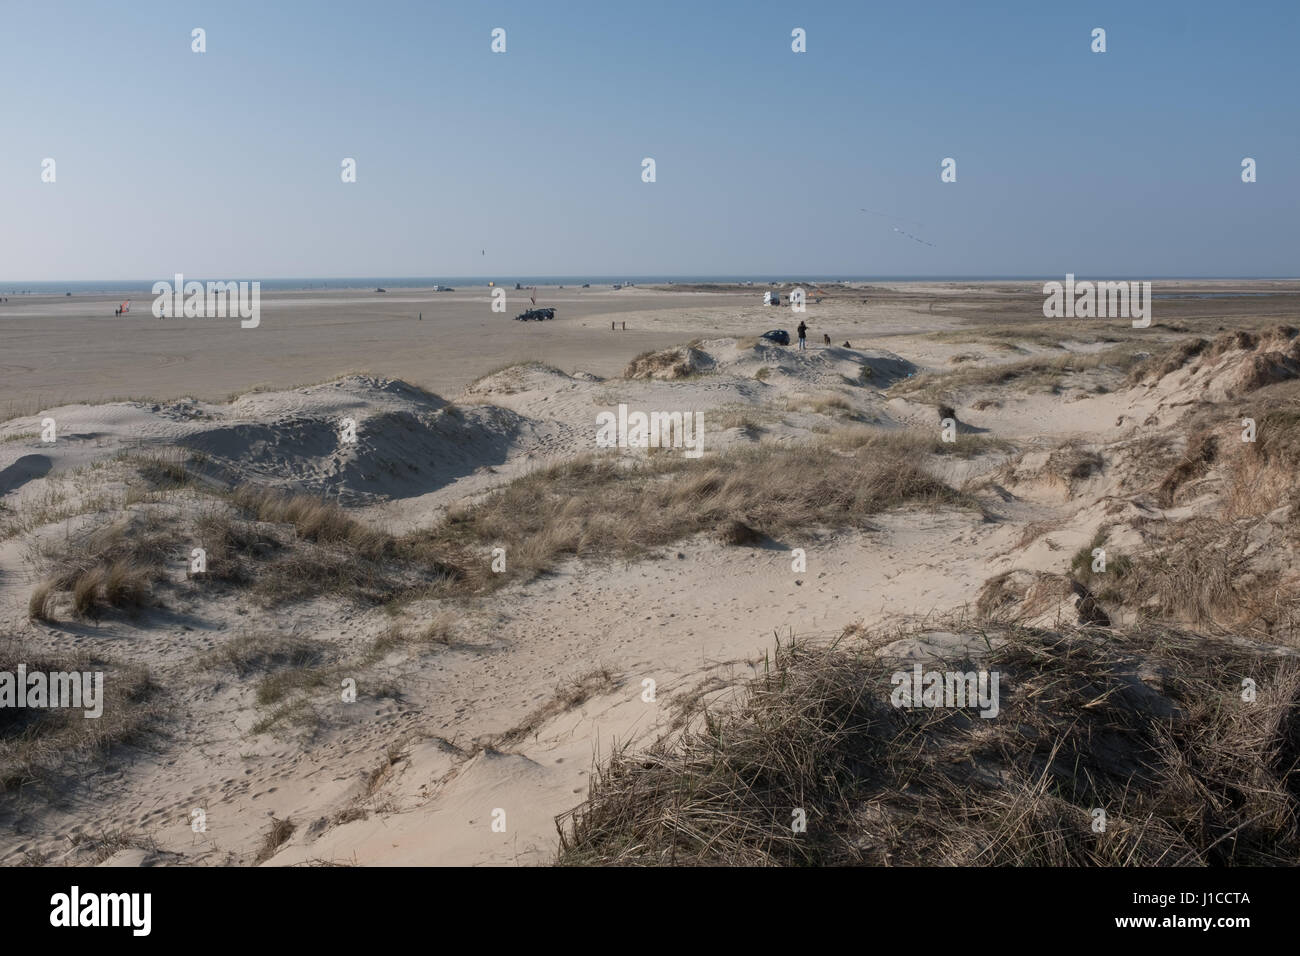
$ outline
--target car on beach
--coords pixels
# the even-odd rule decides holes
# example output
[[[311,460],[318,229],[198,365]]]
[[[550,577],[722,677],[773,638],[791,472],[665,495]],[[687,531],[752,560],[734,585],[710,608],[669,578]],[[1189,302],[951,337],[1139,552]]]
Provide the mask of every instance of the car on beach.
[[[790,336],[788,331],[780,329],[776,329],[763,333],[760,338],[780,345],[787,346],[790,344]]]
[[[554,319],[555,310],[552,308],[532,308],[516,316],[516,321],[540,321]]]

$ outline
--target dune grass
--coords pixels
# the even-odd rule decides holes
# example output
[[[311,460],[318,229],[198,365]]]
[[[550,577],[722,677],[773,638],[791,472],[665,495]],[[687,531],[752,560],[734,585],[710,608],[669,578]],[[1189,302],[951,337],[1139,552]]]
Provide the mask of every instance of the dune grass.
[[[163,705],[161,689],[147,669],[95,654],[52,653],[13,638],[0,646],[0,672],[17,673],[18,665],[25,664],[27,673],[76,672],[103,673],[101,717],[86,718],[81,709],[0,707],[0,791],[7,792],[34,786],[40,788],[64,777],[81,776],[100,765],[115,748],[142,743],[159,728]]]
[[[1038,321],[1010,322],[978,322],[962,327],[930,333],[928,337],[939,342],[958,344],[982,344],[1011,349],[1022,343],[1040,347],[1063,348],[1065,342],[1081,344],[1117,343],[1142,339],[1142,331],[1133,329],[1129,320],[1092,319],[1086,327],[1081,322],[1065,323],[1058,319]]]
[[[28,614],[36,620],[51,620],[61,594],[69,595],[68,607],[74,617],[95,617],[111,609],[134,610],[156,604],[162,594],[186,581],[191,588],[249,587],[262,603],[272,607],[327,594],[340,594],[359,603],[381,604],[405,593],[430,589],[461,576],[458,569],[442,561],[423,536],[396,537],[351,518],[339,504],[311,495],[295,495],[264,487],[242,486],[227,494],[209,494],[206,504],[188,511],[149,504],[129,508],[90,528],[44,545],[36,556],[44,577],[31,594]],[[206,552],[206,571],[190,574],[189,564],[194,547]]]
[[[765,672],[743,684],[739,702],[716,711],[696,709],[686,728],[643,752],[618,751],[596,774],[587,801],[559,819],[561,865],[958,865],[963,866],[1290,865],[1300,856],[1300,720],[1300,667],[1297,662],[1165,631],[1108,632],[1105,637],[1014,630],[978,665],[1000,673],[1000,714],[991,721],[958,709],[907,710],[890,706],[891,672],[898,668],[848,639],[829,647],[796,642],[779,647]],[[1252,704],[1241,701],[1241,680],[1253,678],[1261,692]],[[953,662],[938,669],[973,670],[973,662]],[[806,818],[806,833],[792,826],[797,810]],[[1092,829],[1099,809],[1105,813],[1105,831]]]
[[[955,401],[961,393],[984,389],[1012,387],[1022,391],[1043,390],[1054,393],[1059,392],[1072,376],[1091,371],[1111,372],[1117,384],[1146,353],[1135,344],[1125,344],[1098,352],[1040,356],[1013,362],[981,365],[965,363],[953,369],[926,373],[899,381],[890,387],[890,392],[925,401]]]
[[[834,440],[799,446],[753,445],[694,460],[675,454],[633,459],[612,455],[583,457],[534,472],[506,485],[475,504],[450,511],[443,523],[429,532],[428,544],[436,553],[461,555],[497,546],[507,548],[507,574],[492,575],[485,560],[457,559],[478,587],[493,587],[518,576],[531,577],[550,569],[567,556],[636,558],[694,533],[717,531],[736,519],[770,538],[806,537],[822,528],[866,527],[869,516],[900,505],[978,507],[974,501],[925,471],[914,446],[895,439],[861,435],[851,441],[842,434]]]
[[[633,358],[624,369],[623,378],[631,379],[667,378],[677,380],[693,377],[701,374],[701,368],[708,360],[707,355],[691,345],[656,351],[649,351],[641,353]]]

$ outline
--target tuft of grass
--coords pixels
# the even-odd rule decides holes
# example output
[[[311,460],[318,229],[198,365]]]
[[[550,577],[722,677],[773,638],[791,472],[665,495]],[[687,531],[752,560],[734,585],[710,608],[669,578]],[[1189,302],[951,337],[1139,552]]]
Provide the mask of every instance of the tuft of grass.
[[[1043,475],[1051,481],[1065,486],[1067,490],[1072,489],[1076,482],[1085,480],[1102,471],[1104,466],[1104,460],[1101,454],[1085,446],[1079,441],[1065,443],[1050,453],[1043,467]]]
[[[64,777],[82,777],[98,767],[119,747],[142,744],[157,728],[162,711],[160,689],[147,669],[96,655],[50,653],[36,646],[12,640],[0,646],[0,672],[16,673],[19,664],[26,665],[27,672],[102,673],[102,715],[96,718],[84,717],[84,708],[0,708],[0,792],[16,791],[31,786],[47,786]]]
[[[1071,558],[1070,569],[1075,579],[1087,588],[1098,591],[1101,599],[1110,599],[1115,596],[1115,585],[1133,572],[1134,564],[1132,557],[1110,550],[1106,550],[1104,572],[1096,572],[1092,570],[1094,561],[1093,552],[1099,548],[1104,548],[1109,532],[1103,527],[1094,536],[1093,540],[1078,551]]]
[[[255,722],[249,732],[255,736],[284,728],[286,726],[295,726],[309,730],[315,729],[321,723],[321,717],[309,701],[303,698],[297,698],[275,708],[272,712]]]
[[[810,411],[817,414],[845,417],[856,417],[857,413],[853,406],[845,397],[835,394],[825,394],[814,396],[798,396],[787,401],[786,411]]]
[[[117,559],[108,565],[104,573],[102,588],[103,601],[109,606],[115,608],[143,606],[149,593],[149,581],[146,569],[140,567],[125,559]]]
[[[722,543],[733,546],[746,546],[758,544],[763,540],[763,534],[740,519],[732,519],[725,522],[719,530],[719,539]]]
[[[643,379],[658,378],[681,379],[698,375],[709,362],[707,355],[697,348],[690,346],[672,348],[656,352],[652,351],[644,352],[634,357],[624,370],[623,377],[629,379]]]
[[[72,586],[72,606],[74,614],[80,617],[88,616],[93,612],[104,577],[104,569],[97,565],[82,571],[74,580]]]
[[[282,845],[289,840],[297,828],[295,824],[289,819],[281,819],[272,815],[269,829],[262,846],[255,858],[255,863],[259,864],[271,859]]]
[[[54,581],[46,580],[37,584],[29,598],[28,611],[29,619],[36,621],[47,622],[52,621],[52,607],[54,592]]]
[[[87,854],[92,864],[98,867],[117,853],[127,849],[140,849],[151,855],[159,852],[158,844],[152,836],[141,836],[136,831],[123,827],[110,830],[102,830],[96,835],[80,833],[71,835],[68,842],[80,852]]]
[[[983,720],[971,709],[904,709],[889,702],[898,663],[875,656],[869,643],[844,640],[828,647],[796,642],[778,647],[763,673],[743,683],[737,702],[714,711],[697,707],[684,729],[641,752],[617,751],[594,775],[586,802],[558,819],[560,865],[956,865],[960,866],[1289,865],[1300,856],[1300,664],[1293,660],[1166,630],[1056,633],[1011,629],[977,661],[951,661],[939,669],[996,671],[1000,676],[1000,713]],[[1266,690],[1250,705],[1240,701],[1240,683],[1248,676]],[[1091,831],[1095,807],[1107,812],[1105,833]],[[804,833],[790,825],[799,810],[807,821]]]
[[[299,693],[315,691],[326,686],[333,686],[343,674],[344,668],[337,663],[312,662],[271,671],[261,678],[256,689],[256,702],[263,706],[283,703],[284,699]]]
[[[376,559],[392,554],[391,537],[352,518],[336,503],[308,495],[292,495],[259,486],[243,485],[233,491],[231,499],[235,505],[261,522],[291,525],[301,538],[320,544],[344,546],[365,558]]]
[[[165,573],[167,563],[176,559],[179,541],[174,521],[153,508],[128,512],[40,549],[34,561],[45,574],[45,607],[49,606],[57,592],[70,592],[73,615],[79,617],[94,617],[109,609],[134,610],[151,604],[153,586]]]
[[[1200,431],[1190,436],[1183,456],[1177,463],[1163,478],[1157,491],[1157,499],[1161,506],[1168,509],[1175,503],[1179,490],[1189,482],[1204,475],[1216,459],[1218,454],[1218,438],[1211,431]]]
[[[1210,344],[1207,339],[1200,338],[1178,343],[1161,356],[1148,356],[1135,363],[1128,372],[1128,384],[1136,384],[1151,380],[1157,380],[1182,368],[1193,358],[1203,353]]]
[[[395,649],[412,646],[416,647],[436,645],[446,647],[452,646],[456,633],[458,617],[450,611],[442,611],[435,614],[428,620],[414,630],[409,630],[399,621],[394,620],[371,643],[368,660],[377,660]]]
[[[243,633],[226,641],[203,657],[201,662],[203,666],[228,668],[241,678],[257,673],[263,673],[286,668],[295,669],[314,666],[324,658],[324,644],[285,633],[256,631]]]

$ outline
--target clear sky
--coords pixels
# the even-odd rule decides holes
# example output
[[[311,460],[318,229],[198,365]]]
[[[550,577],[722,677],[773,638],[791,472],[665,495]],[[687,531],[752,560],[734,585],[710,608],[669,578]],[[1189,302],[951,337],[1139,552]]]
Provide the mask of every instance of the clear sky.
[[[724,2],[528,0],[524,2],[247,2],[0,0],[0,281],[209,277],[488,276],[568,274],[1265,275],[1300,275],[1300,1],[1032,2]],[[357,183],[340,182],[343,158],[357,159]],[[956,159],[957,182],[940,182],[940,160]],[[1242,158],[1256,159],[1258,182],[1241,182]],[[1091,52],[1093,27],[1106,29],[1107,53]],[[205,28],[207,52],[191,53],[192,28]],[[793,28],[807,30],[807,53],[791,52]],[[492,53],[490,32],[504,27],[508,51]],[[657,182],[641,182],[642,158],[655,158]],[[40,182],[44,158],[56,159],[56,183]]]

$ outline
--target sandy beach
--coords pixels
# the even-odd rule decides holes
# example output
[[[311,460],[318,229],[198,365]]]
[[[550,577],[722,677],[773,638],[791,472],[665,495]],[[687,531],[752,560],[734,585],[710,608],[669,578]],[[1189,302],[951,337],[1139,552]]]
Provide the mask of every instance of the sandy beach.
[[[486,291],[266,295],[259,329],[224,320],[154,320],[136,299],[129,319],[111,316],[115,297],[13,297],[0,311],[8,419],[0,424],[0,622],[31,657],[90,661],[109,672],[112,746],[80,757],[80,738],[65,739],[66,761],[11,749],[1,855],[7,862],[146,864],[546,865],[560,852],[555,823],[588,799],[594,768],[698,728],[701,707],[735,704],[787,641],[849,639],[876,653],[926,661],[980,653],[971,642],[1013,622],[1074,633],[1103,604],[1108,625],[1135,626],[1162,597],[1081,583],[1075,559],[1099,541],[1129,561],[1170,553],[1167,528],[1223,520],[1254,542],[1252,576],[1280,600],[1294,593],[1293,543],[1279,514],[1290,482],[1227,442],[1195,469],[1180,464],[1206,430],[1230,432],[1242,417],[1279,422],[1299,377],[1300,282],[1161,283],[1150,329],[1113,319],[1058,323],[1043,319],[1041,283],[907,283],[830,289],[804,313],[761,305],[762,290],[538,290],[558,318],[531,324],[489,309]],[[596,415],[623,407],[701,415],[705,455],[691,462],[676,449],[599,448]],[[1272,661],[1297,657],[1300,642],[1279,611],[1170,608],[1165,616],[1208,635],[1229,626]],[[804,320],[811,329],[807,352],[755,338]],[[1225,504],[1248,476],[1258,501]],[[1014,647],[1018,630],[980,647]]]
[[[554,321],[524,324],[509,320],[529,307],[529,292],[508,288],[506,314],[492,312],[492,290],[485,285],[437,293],[425,290],[264,292],[261,322],[256,329],[240,329],[236,319],[154,319],[150,292],[88,295],[11,295],[0,307],[4,354],[0,362],[0,418],[61,404],[125,398],[218,400],[254,387],[294,387],[367,370],[449,396],[490,370],[525,361],[540,361],[568,371],[582,369],[604,376],[617,374],[634,355],[696,338],[756,334],[787,323],[761,304],[763,286],[709,293],[643,288],[539,288],[538,304],[557,309]],[[815,333],[827,332],[836,341],[941,331],[968,314],[987,320],[1041,318],[1041,282],[876,283],[832,296],[808,314]],[[1157,284],[1161,292],[1296,291],[1295,281],[1175,280]],[[1210,303],[1186,300],[1172,314],[1197,314]],[[129,316],[113,315],[120,301],[133,301]]]
[[[491,369],[529,360],[612,375],[637,353],[676,343],[678,323],[659,328],[658,313],[691,310],[681,302],[708,299],[707,309],[721,311],[755,298],[737,296],[717,304],[708,296],[627,290],[544,289],[540,303],[558,309],[555,321],[521,324],[511,319],[529,307],[529,292],[509,289],[506,314],[492,312],[491,290],[486,286],[449,292],[395,290],[387,293],[339,292],[263,293],[259,327],[241,330],[237,319],[154,319],[147,289],[134,298],[129,316],[114,316],[115,307],[128,296],[13,296],[0,309],[0,325],[5,343],[0,410],[33,402],[97,401],[120,397],[221,399],[245,388],[309,384],[368,369],[441,393],[453,393]],[[629,328],[614,340],[608,322],[628,320]]]

